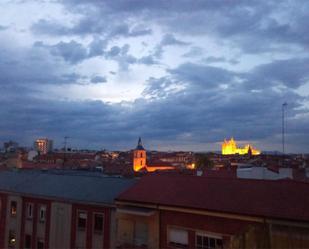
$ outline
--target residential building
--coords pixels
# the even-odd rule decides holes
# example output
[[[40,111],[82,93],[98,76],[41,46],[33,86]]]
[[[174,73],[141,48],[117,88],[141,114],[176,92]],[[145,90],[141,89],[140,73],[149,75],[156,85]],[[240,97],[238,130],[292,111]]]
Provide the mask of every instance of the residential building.
[[[135,183],[135,179],[127,179],[116,177],[107,177],[101,174],[88,172],[84,173],[73,171],[59,171],[43,172],[30,170],[26,171],[21,170],[19,171],[0,171],[0,248],[76,248],[114,248],[115,221],[114,219],[115,215],[114,198],[130,186]]]
[[[53,151],[53,140],[52,140],[45,138],[39,138],[41,139],[37,139],[34,143],[34,148],[41,154],[46,154]]]
[[[288,180],[280,180],[276,181],[202,177],[184,175],[152,174],[143,177],[138,183],[119,195],[116,200],[117,208],[116,216],[118,228],[116,238],[116,245],[120,248],[136,247],[155,248],[309,248],[309,201],[307,197],[309,193],[309,184]]]

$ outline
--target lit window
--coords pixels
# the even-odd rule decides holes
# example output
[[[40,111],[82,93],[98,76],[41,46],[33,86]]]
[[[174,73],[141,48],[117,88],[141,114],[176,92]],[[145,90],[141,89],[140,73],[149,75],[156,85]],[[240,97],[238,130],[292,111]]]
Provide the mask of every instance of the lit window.
[[[9,247],[15,247],[16,243],[16,235],[15,231],[11,230],[10,229],[9,234],[8,243]]]
[[[10,211],[11,215],[12,216],[16,216],[17,212],[17,202],[15,201],[11,201]]]
[[[223,248],[222,243],[222,238],[217,236],[209,235],[207,234],[197,233],[196,238],[196,248],[201,249],[218,249]]]
[[[78,214],[78,228],[82,230],[84,230],[86,228],[87,218],[87,213],[84,211],[79,211]]]
[[[170,230],[169,228],[169,233],[168,240],[170,245],[174,247],[183,248],[189,247],[188,246],[188,231],[180,229],[172,228]]]
[[[103,230],[104,223],[103,214],[101,214],[95,213],[94,216],[94,230],[97,232],[102,232]]]
[[[46,216],[46,207],[45,206],[41,206],[39,210],[39,221],[41,222],[45,222]]]
[[[32,239],[31,235],[25,235],[25,249],[31,249],[31,245]]]
[[[33,217],[33,204],[31,203],[27,203],[26,206],[27,214],[27,218],[32,219]]]
[[[38,239],[37,244],[37,249],[44,249],[44,240],[42,239]]]

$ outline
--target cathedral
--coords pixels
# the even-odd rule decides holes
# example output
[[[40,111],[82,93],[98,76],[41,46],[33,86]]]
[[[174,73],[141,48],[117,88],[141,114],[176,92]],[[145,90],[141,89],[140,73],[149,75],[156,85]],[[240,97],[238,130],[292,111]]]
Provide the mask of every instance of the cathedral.
[[[237,147],[237,145],[236,141],[232,138],[229,140],[227,140],[225,139],[222,145],[222,155],[231,155],[236,154],[243,155],[248,154],[255,155],[259,155],[261,152],[259,150],[255,149],[249,144],[242,148]]]

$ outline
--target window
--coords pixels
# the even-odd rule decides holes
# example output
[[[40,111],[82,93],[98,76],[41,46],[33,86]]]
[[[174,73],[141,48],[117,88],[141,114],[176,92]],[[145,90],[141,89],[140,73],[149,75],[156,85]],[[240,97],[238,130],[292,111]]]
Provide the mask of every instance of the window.
[[[84,211],[79,211],[78,214],[78,227],[80,230],[84,230],[86,227],[87,217],[87,213]]]
[[[26,209],[27,213],[26,214],[28,219],[32,219],[33,217],[33,204],[31,203],[27,203],[26,205]]]
[[[218,236],[215,236],[201,233],[197,233],[196,236],[196,248],[201,249],[216,249],[223,248],[222,243],[222,238]]]
[[[10,229],[9,234],[8,243],[9,247],[15,247],[16,243],[16,235],[15,231],[11,230]]]
[[[43,223],[45,222],[46,216],[46,206],[40,206],[39,213],[39,221]]]
[[[17,202],[15,201],[11,201],[10,210],[11,216],[16,216],[17,212]]]
[[[25,235],[25,249],[31,249],[31,245],[32,239],[31,235]]]
[[[37,244],[37,249],[44,249],[44,240],[42,239],[38,239]]]
[[[134,244],[137,246],[147,246],[148,242],[148,224],[143,222],[137,222],[135,223],[134,236]]]
[[[103,230],[104,223],[103,214],[95,213],[94,216],[94,230],[97,232],[102,232]]]
[[[168,240],[170,245],[179,248],[186,248],[188,245],[188,231],[181,229],[172,228],[168,230]]]
[[[143,161],[141,159],[140,163],[141,167],[143,165]]]

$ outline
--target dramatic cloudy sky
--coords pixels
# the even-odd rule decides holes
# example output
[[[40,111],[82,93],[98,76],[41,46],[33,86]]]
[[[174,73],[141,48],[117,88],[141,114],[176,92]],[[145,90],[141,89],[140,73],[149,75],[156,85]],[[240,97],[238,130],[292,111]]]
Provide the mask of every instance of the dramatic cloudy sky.
[[[292,152],[309,152],[309,0],[195,0],[48,0],[0,0],[0,142],[12,139],[23,145],[30,146],[36,137],[48,137],[54,139],[57,146],[61,146],[64,136],[70,136],[69,142],[72,147],[86,148],[128,149],[135,146],[138,136],[142,136],[147,148],[161,150],[218,150],[223,139],[233,136],[242,143],[249,141],[262,150],[281,150],[281,113],[282,103],[287,102],[287,151]]]

